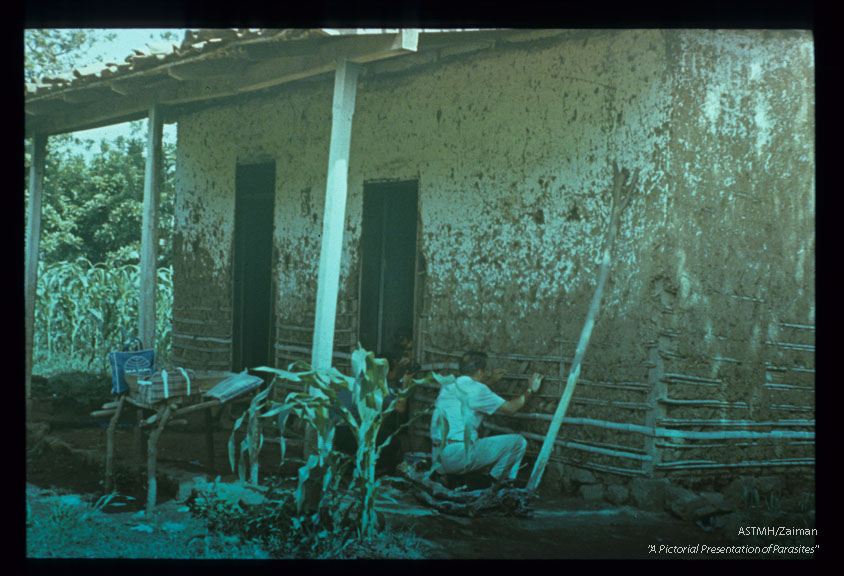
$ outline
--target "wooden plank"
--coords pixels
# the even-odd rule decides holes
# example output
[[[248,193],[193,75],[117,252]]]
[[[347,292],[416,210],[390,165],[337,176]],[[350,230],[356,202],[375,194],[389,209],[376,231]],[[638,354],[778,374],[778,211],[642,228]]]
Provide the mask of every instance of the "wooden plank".
[[[177,409],[174,411],[174,415],[183,416],[190,413],[200,410],[204,410],[219,406],[223,403],[219,400],[215,399],[213,400],[207,401],[185,407],[186,408]]]
[[[316,368],[327,368],[331,366],[338,294],[340,266],[348,183],[348,174],[352,120],[354,113],[357,79],[361,68],[341,58],[337,60],[335,80],[325,206],[318,276],[318,283],[312,354],[312,365]]]
[[[154,348],[156,343],[155,318],[156,269],[158,237],[158,211],[160,199],[160,184],[162,160],[162,134],[163,126],[160,107],[154,104],[150,109],[149,113],[144,190],[140,267],[139,318],[139,336],[145,347]]]
[[[32,406],[31,397],[31,382],[32,376],[35,304],[41,228],[42,195],[45,169],[47,136],[37,133],[32,140],[32,151],[29,182],[28,221],[27,229],[25,275],[25,382],[26,416],[28,421],[31,417]]]

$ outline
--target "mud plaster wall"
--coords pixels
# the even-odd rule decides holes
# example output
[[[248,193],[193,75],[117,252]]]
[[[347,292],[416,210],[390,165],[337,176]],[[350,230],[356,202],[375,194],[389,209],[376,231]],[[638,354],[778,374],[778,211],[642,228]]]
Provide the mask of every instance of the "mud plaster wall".
[[[683,373],[713,380],[707,384],[668,383],[663,396],[683,403],[664,404],[660,420],[671,426],[690,419],[758,423],[793,421],[792,430],[813,430],[814,417],[815,225],[814,184],[814,72],[812,37],[806,32],[737,32],[729,34],[698,31],[665,33],[673,81],[668,195],[663,196],[667,235],[652,239],[650,249],[662,261],[665,273],[653,286],[665,307],[658,319],[669,336],[661,343],[664,373]],[[813,443],[757,442],[747,446],[720,448],[718,454],[686,445],[664,451],[663,461],[740,462],[813,457]]]
[[[421,251],[427,263],[428,284],[424,286],[429,343],[452,351],[470,345],[496,350],[518,349],[540,353],[560,349],[553,339],[563,324],[578,329],[597,267],[603,230],[610,209],[605,194],[609,175],[606,159],[610,155],[629,167],[641,166],[646,183],[659,176],[651,161],[667,144],[667,135],[656,132],[668,115],[664,56],[658,32],[572,34],[572,39],[538,48],[504,48],[466,58],[456,57],[412,75],[389,75],[361,80],[354,119],[347,224],[341,275],[342,293],[355,295],[363,182],[367,180],[411,178],[420,180]],[[301,315],[313,312],[330,124],[331,82],[325,81],[267,99],[245,100],[242,105],[208,110],[179,120],[178,202],[179,248],[177,282],[183,294],[191,279],[221,279],[190,290],[191,298],[223,308],[231,299],[230,281],[235,163],[272,159],[277,161],[276,233],[280,322],[301,323]],[[648,223],[640,220],[635,227],[624,225],[619,240],[617,282],[626,292],[607,291],[606,309],[615,313],[629,309],[639,263],[635,245]],[[630,62],[630,52],[638,54],[638,70]],[[565,308],[559,319],[547,312]],[[644,201],[630,211],[644,211]],[[646,143],[637,150],[631,142]]]
[[[560,366],[549,357],[571,358],[594,287],[603,236],[610,209],[608,157],[641,174],[640,196],[628,207],[616,243],[616,259],[570,416],[653,425],[664,372],[696,373],[714,379],[739,365],[710,359],[743,344],[742,353],[765,349],[764,341],[790,330],[779,323],[813,322],[813,154],[811,39],[780,33],[766,39],[756,32],[744,38],[696,32],[588,31],[533,45],[501,45],[486,51],[452,57],[440,50],[435,62],[410,73],[378,74],[375,67],[360,80],[354,119],[342,269],[339,326],[353,326],[363,185],[373,179],[419,179],[420,249],[426,266],[421,311],[424,347],[451,353],[473,346],[501,355],[517,353],[536,359],[530,368],[553,374]],[[330,125],[332,82],[328,78],[180,118],[179,137],[175,298],[177,312],[198,307],[203,321],[230,327],[231,265],[235,167],[237,163],[276,159],[277,320],[280,324],[306,327],[314,306]],[[563,439],[624,446],[640,455],[656,450],[638,436],[565,425]],[[538,412],[553,412],[560,378],[529,409]],[[749,390],[733,380],[718,383],[719,401],[730,401]],[[176,323],[173,332],[196,338],[199,324]],[[544,434],[544,425],[509,421],[498,423]],[[747,298],[766,299],[776,310],[762,315]],[[499,362],[515,374],[525,366],[506,357]],[[762,377],[780,383],[783,375],[763,371]],[[690,399],[700,388],[677,386]],[[500,392],[523,386],[515,377]],[[657,417],[682,417],[665,409]],[[799,131],[792,121],[807,118]],[[448,359],[431,352],[426,360]]]

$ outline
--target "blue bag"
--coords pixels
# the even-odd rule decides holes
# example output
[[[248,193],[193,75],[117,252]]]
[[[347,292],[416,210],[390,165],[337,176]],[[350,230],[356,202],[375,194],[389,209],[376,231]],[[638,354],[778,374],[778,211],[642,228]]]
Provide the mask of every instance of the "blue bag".
[[[127,392],[129,389],[125,379],[125,373],[127,368],[133,372],[147,373],[152,374],[155,370],[155,349],[129,351],[130,344],[127,344],[122,351],[114,351],[109,353],[108,357],[112,372],[112,394],[121,394]],[[141,343],[137,338],[132,342]]]

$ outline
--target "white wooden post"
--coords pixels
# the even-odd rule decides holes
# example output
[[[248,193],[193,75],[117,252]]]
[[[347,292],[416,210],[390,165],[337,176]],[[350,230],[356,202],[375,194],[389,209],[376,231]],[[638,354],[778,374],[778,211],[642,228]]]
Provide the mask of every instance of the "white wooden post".
[[[317,369],[330,367],[332,363],[341,256],[348,183],[348,173],[352,119],[355,105],[356,83],[360,67],[341,58],[337,62],[332,110],[332,120],[322,238],[318,275],[318,283],[312,354],[312,366]]]
[[[32,139],[32,150],[29,183],[28,218],[25,270],[25,389],[26,399],[26,418],[30,421],[32,408],[31,395],[31,384],[33,364],[34,326],[35,307],[40,241],[42,201],[42,194],[45,168],[47,136],[42,134],[35,134]]]
[[[147,141],[141,240],[139,308],[139,336],[145,347],[154,348],[156,341],[155,322],[156,316],[155,299],[157,274],[156,270],[158,239],[158,210],[160,198],[160,180],[162,160],[162,130],[163,126],[160,109],[156,104],[150,108]]]

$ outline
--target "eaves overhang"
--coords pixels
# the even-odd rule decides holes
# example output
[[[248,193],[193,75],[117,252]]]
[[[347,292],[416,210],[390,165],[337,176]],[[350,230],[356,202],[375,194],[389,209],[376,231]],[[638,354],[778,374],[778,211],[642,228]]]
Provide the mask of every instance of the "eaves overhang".
[[[333,71],[340,57],[360,65],[417,51],[418,30],[371,31],[325,29],[311,30],[261,30],[188,31],[184,43],[150,46],[150,52],[136,51],[124,64],[104,63],[78,69],[69,74],[48,78],[25,87],[25,136],[29,137],[36,133],[51,135],[104,126],[144,118],[153,104],[163,108],[235,96]]]

